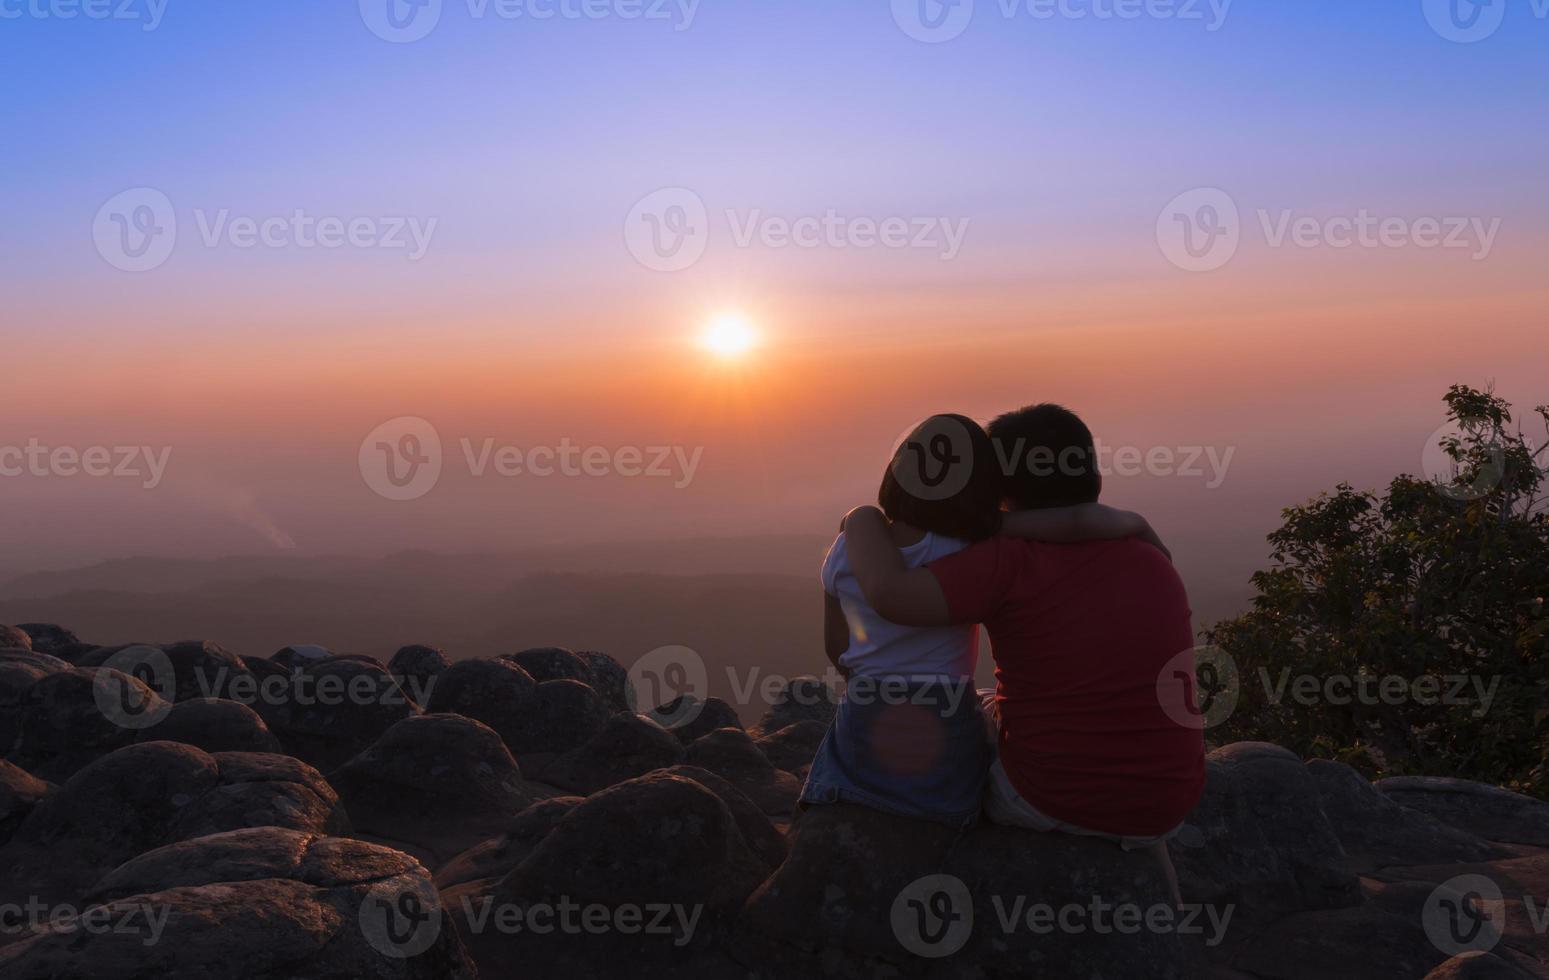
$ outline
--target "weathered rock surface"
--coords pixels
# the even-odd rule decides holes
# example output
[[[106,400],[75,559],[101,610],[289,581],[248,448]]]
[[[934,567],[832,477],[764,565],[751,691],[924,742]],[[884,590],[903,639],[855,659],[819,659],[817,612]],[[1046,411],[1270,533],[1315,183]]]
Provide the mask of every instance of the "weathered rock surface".
[[[388,671],[397,681],[401,689],[422,708],[428,704],[432,692],[440,676],[451,665],[445,653],[437,647],[416,644],[400,647],[388,663]]]
[[[329,780],[341,797],[357,832],[429,857],[430,866],[436,866],[473,845],[499,834],[515,816],[541,795],[523,781],[521,770],[498,735],[484,724],[458,715],[433,714],[407,718],[393,726],[372,746],[333,772]]]
[[[1426,975],[1424,980],[1529,980],[1533,975],[1492,953],[1477,951],[1458,955],[1448,960]]]
[[[701,699],[692,694],[684,694],[648,712],[647,716],[672,732],[686,745],[720,728],[743,728],[737,711],[724,700],[713,697]]]
[[[832,691],[817,677],[805,676],[791,679],[776,695],[769,709],[759,722],[755,735],[767,735],[803,721],[813,721],[827,727],[838,710]]]
[[[1217,749],[1207,756],[1207,782],[1202,800],[1188,818],[1185,830],[1170,846],[1184,901],[1224,906],[1235,903],[1244,917],[1272,919],[1303,910],[1349,907],[1362,902],[1358,880],[1349,869],[1350,861],[1318,802],[1319,788],[1300,758],[1283,748],[1265,743],[1243,742]]]
[[[141,681],[113,669],[73,667],[44,674],[23,692],[12,716],[16,734],[8,760],[41,778],[60,783],[86,765],[137,740],[143,728],[165,718],[172,707]]]
[[[629,693],[630,685],[626,668],[610,655],[597,651],[577,651],[576,655],[588,666],[592,675],[590,683],[611,713],[632,711]]]
[[[757,746],[775,767],[800,776],[810,767],[827,732],[827,726],[814,721],[806,721],[794,724],[757,739]]]
[[[599,733],[607,723],[610,713],[591,687],[577,680],[559,679],[540,683],[537,688],[537,709],[532,732],[523,741],[520,747],[520,757],[524,760],[531,756],[552,756],[578,748]]]
[[[481,907],[474,898],[456,911],[471,950],[490,976],[615,976],[622,963],[638,975],[704,975],[705,962],[726,962],[714,946],[768,869],[747,846],[731,813],[716,795],[694,780],[658,773],[616,785],[574,806],[525,859],[506,875],[486,898],[498,907],[598,907],[597,916],[613,923],[620,910],[639,909],[634,928],[561,928],[543,935],[530,930],[506,934],[478,925],[473,913]],[[653,910],[667,910],[659,921]]]
[[[0,951],[0,974],[25,980],[78,976],[129,978],[159,977],[316,978],[474,978],[476,974],[456,933],[436,901],[427,873],[406,855],[373,845],[272,828],[205,836],[146,853],[109,873],[92,892],[93,902],[103,902],[108,920],[129,926],[98,932],[50,929]],[[425,896],[423,921],[395,922],[393,901],[398,895]]]
[[[514,755],[522,754],[535,729],[539,708],[536,680],[512,661],[498,658],[491,660],[466,660],[455,663],[440,675],[430,695],[427,711],[434,713],[454,713],[480,721],[499,734]]]
[[[33,651],[31,636],[25,631],[18,627],[0,624],[0,650],[16,650]]]
[[[265,697],[257,709],[287,752],[324,772],[330,772],[371,746],[394,724],[420,712],[381,666],[350,658],[334,658],[302,666],[283,690],[285,696],[272,703]]]
[[[14,649],[0,652],[0,758],[9,753],[19,735],[23,700],[29,688],[43,677],[71,669],[69,663],[49,655]]]
[[[702,737],[687,748],[684,759],[687,764],[704,768],[726,779],[768,814],[777,816],[791,814],[801,791],[801,783],[789,773],[774,767],[748,734],[740,728],[723,728]]]
[[[0,761],[0,847],[9,841],[25,817],[48,795],[52,788],[48,783],[7,762]]]
[[[708,770],[690,765],[681,765],[657,771],[662,774],[692,779],[717,795],[730,811],[744,839],[756,855],[765,862],[771,872],[779,867],[788,854],[788,845],[785,837],[758,805],[729,781]]]
[[[570,796],[552,798],[535,803],[510,819],[502,834],[471,847],[445,864],[435,875],[435,886],[444,890],[473,883],[486,891],[523,861],[566,815],[586,798]]]
[[[58,650],[75,646],[80,644],[79,638],[71,631],[56,624],[40,623],[17,624],[16,628],[27,634],[30,639],[30,648],[37,653],[51,654]]]
[[[1091,908],[1094,896],[1106,903],[1110,917],[1119,906],[1160,917],[1171,902],[1165,874],[1154,853],[1126,852],[1106,842],[983,824],[966,832],[844,804],[811,807],[795,827],[788,860],[749,900],[739,923],[735,955],[760,976],[783,979],[803,976],[1094,977],[1198,978],[1205,973],[1200,939],[1169,930],[1140,928],[1133,933],[1033,929],[1030,906]]]
[[[282,753],[281,744],[256,712],[246,705],[224,699],[195,699],[177,702],[160,722],[138,732],[136,741],[173,741],[195,746],[208,753],[229,752]]]
[[[1428,814],[1443,822],[1488,840],[1549,848],[1549,804],[1502,788],[1466,780],[1436,777],[1395,777],[1376,781],[1375,788],[1389,799],[1402,806]]]
[[[287,756],[244,753],[209,753],[174,742],[150,742],[122,748],[87,766],[30,811],[0,855],[0,900],[20,894],[41,896],[44,901],[71,901],[102,874],[134,856],[171,842],[244,827],[276,826],[316,833],[346,833],[349,823],[331,786],[314,770]]]
[[[156,647],[143,644],[98,648],[75,659],[78,666],[95,667],[107,664],[117,667],[123,666],[115,658],[122,654],[135,668],[134,675],[157,691],[165,700],[174,701],[214,697],[248,702],[252,700],[255,680],[242,659],[217,644],[206,641],[185,641]],[[159,664],[139,652],[158,649],[164,659],[159,662],[171,665],[172,676],[170,684],[153,669]]]
[[[679,764],[684,758],[684,749],[675,736],[643,716],[621,713],[612,716],[600,732],[581,746],[556,758],[535,775],[538,780],[573,793],[590,795],[615,784],[644,775],[649,772]]]
[[[1305,766],[1317,789],[1321,806],[1355,869],[1372,870],[1394,865],[1408,865],[1444,861],[1467,862],[1507,857],[1505,850],[1461,829],[1442,822],[1425,813],[1399,806],[1348,765],[1327,760],[1310,760]]]
[[[500,659],[505,659],[521,667],[538,683],[560,680],[571,680],[590,685],[593,679],[592,671],[587,662],[568,649],[556,647],[526,649],[517,653],[501,655]]]

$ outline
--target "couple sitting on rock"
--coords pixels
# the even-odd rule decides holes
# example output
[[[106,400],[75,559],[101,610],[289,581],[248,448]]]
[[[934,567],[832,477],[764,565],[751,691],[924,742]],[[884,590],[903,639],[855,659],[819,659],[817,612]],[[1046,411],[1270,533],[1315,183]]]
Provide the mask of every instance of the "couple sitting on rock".
[[[1201,796],[1204,779],[1203,727],[1194,721],[1193,687],[1172,676],[1172,662],[1194,646],[1187,595],[1165,549],[1143,517],[1096,503],[1102,487],[1094,441],[1085,423],[1065,408],[1045,403],[1006,414],[985,429],[964,416],[938,414],[920,425],[900,446],[883,477],[878,508],[862,507],[849,514],[824,563],[826,651],[847,680],[847,693],[815,759],[801,799],[806,806],[848,801],[903,815],[967,826],[983,814],[994,823],[1108,839],[1126,849],[1152,848],[1172,874],[1165,847]],[[996,689],[975,692],[979,623],[987,627],[995,663]]]

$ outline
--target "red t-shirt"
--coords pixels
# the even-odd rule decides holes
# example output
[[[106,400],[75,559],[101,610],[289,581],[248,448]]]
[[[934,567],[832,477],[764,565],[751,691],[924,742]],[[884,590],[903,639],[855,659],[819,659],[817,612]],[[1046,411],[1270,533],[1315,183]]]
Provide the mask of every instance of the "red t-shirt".
[[[1165,707],[1157,685],[1170,660],[1194,646],[1187,595],[1174,567],[1159,550],[1136,539],[1059,545],[996,537],[927,565],[943,588],[954,622],[985,624],[993,648],[1000,720],[1000,757],[1011,783],[1024,799],[1048,816],[1091,830],[1130,836],[1156,836],[1177,827],[1197,803],[1204,785],[1204,749],[1202,728],[1178,723]]]

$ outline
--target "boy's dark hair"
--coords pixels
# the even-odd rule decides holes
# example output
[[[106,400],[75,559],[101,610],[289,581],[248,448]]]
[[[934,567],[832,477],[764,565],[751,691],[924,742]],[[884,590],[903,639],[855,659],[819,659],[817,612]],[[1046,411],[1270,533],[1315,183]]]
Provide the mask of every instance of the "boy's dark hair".
[[[878,496],[879,507],[891,521],[902,522],[925,531],[973,542],[991,537],[999,531],[1001,520],[1000,504],[1003,493],[1001,473],[990,438],[978,423],[962,415],[934,415],[916,428],[898,447],[884,474]]]
[[[1095,502],[1100,495],[1102,483],[1093,436],[1083,421],[1071,411],[1057,404],[1040,403],[1001,415],[989,425],[989,435],[1004,467],[1004,495],[1015,509],[1035,509]]]

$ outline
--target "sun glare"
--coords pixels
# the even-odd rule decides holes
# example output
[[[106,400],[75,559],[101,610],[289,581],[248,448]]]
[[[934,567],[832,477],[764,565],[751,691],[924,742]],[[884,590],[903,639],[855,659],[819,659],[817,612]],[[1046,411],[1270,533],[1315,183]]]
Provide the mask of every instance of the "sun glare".
[[[753,324],[745,315],[735,312],[720,313],[709,321],[703,333],[702,342],[709,351],[724,358],[737,358],[743,356],[758,344],[758,332]]]

